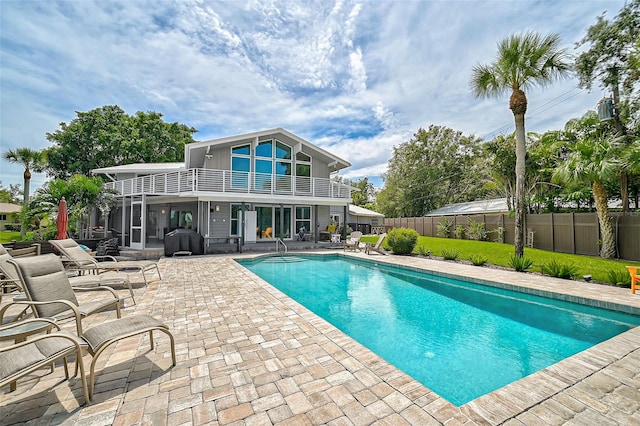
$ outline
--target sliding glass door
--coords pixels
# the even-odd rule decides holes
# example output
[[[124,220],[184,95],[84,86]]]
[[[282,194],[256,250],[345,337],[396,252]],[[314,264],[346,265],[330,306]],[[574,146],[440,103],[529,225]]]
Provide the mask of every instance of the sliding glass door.
[[[292,222],[292,207],[268,206],[256,206],[257,219],[256,234],[257,241],[278,238],[286,239],[291,238]]]

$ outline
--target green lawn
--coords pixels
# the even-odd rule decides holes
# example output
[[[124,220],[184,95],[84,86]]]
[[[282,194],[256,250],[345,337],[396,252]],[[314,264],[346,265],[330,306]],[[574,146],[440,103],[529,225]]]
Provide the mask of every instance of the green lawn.
[[[0,231],[0,244],[7,243],[13,241],[13,240],[20,241],[20,232],[8,231]]]
[[[419,237],[414,253],[418,254],[420,245],[431,252],[432,256],[441,257],[442,250],[459,252],[459,260],[469,260],[471,255],[481,256],[486,259],[487,263],[508,268],[511,257],[514,253],[514,245],[491,242],[428,237],[427,237]],[[574,265],[578,268],[576,276],[591,275],[595,281],[609,282],[609,271],[616,270],[623,274],[628,274],[625,265],[633,265],[640,266],[638,262],[614,260],[608,260],[594,257],[561,253],[535,249],[525,248],[525,256],[533,261],[533,265],[529,270],[533,272],[540,272],[541,265],[547,264],[554,259],[558,264]],[[377,236],[362,237],[362,242],[377,242]]]

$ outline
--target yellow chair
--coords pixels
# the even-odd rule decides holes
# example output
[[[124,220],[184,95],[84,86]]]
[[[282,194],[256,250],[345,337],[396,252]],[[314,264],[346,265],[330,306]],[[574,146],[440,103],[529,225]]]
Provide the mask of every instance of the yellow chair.
[[[640,267],[631,266],[627,266],[627,270],[628,269],[631,276],[631,293],[635,294],[636,290],[636,287],[640,284],[638,284],[640,280],[640,274],[638,273],[638,269],[640,269]]]
[[[263,238],[272,238],[272,227],[269,227],[263,232],[262,237]]]

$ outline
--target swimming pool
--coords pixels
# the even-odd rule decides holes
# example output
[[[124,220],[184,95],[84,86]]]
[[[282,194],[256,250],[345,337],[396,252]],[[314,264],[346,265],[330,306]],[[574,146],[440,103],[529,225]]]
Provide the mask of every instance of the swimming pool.
[[[240,263],[277,288],[455,405],[460,405],[557,362],[640,324],[640,317],[466,282],[401,268],[333,256],[304,256],[268,257]]]

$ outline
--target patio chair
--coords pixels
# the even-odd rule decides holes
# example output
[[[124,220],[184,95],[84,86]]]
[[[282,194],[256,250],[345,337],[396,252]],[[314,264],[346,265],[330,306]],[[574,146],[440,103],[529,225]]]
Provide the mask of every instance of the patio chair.
[[[21,377],[42,367],[50,365],[59,358],[63,358],[66,378],[69,378],[66,356],[76,355],[75,377],[79,367],[85,400],[89,401],[93,398],[95,378],[95,368],[99,357],[109,346],[121,340],[142,334],[149,333],[150,345],[154,349],[153,331],[159,331],[169,336],[172,361],[172,365],[176,366],[175,340],[168,327],[160,321],[148,315],[136,315],[103,322],[88,329],[79,337],[63,332],[44,335],[4,348],[0,348],[0,387],[10,383],[14,391],[16,380]],[[85,379],[83,356],[84,348],[92,356],[88,388]],[[11,324],[11,327],[22,327],[29,321],[49,321],[52,327],[61,328],[53,321],[42,319],[34,319],[23,322]],[[4,332],[7,327],[0,327],[0,332]]]
[[[54,318],[58,320],[73,318],[76,322],[76,327],[78,336],[82,335],[82,318],[115,306],[117,318],[121,317],[120,299],[115,291],[109,287],[102,286],[83,288],[72,288],[64,266],[59,258],[54,253],[41,256],[9,259],[8,263],[14,266],[19,278],[20,285],[25,292],[26,300],[16,300],[0,308],[0,322],[9,308],[15,305],[30,306],[35,316],[39,318]],[[94,299],[80,305],[74,291],[89,291],[100,290],[110,293],[108,297]]]
[[[353,231],[350,235],[345,241],[343,247],[344,250],[359,250],[362,248],[361,245],[360,240],[362,236],[362,232],[358,231]]]
[[[637,271],[640,270],[640,267],[628,266],[627,267],[631,277],[631,293],[634,294],[636,293],[636,290],[639,285],[640,279],[640,273]]]
[[[70,285],[75,288],[79,287],[116,286],[124,287],[128,288],[131,297],[134,305],[136,304],[134,295],[128,274],[119,272],[109,271],[104,274],[69,277]],[[0,243],[0,272],[4,277],[0,282],[4,287],[13,290],[23,291],[20,285],[20,279],[14,265],[9,264],[9,260],[15,258]],[[0,292],[0,302],[3,295]]]
[[[379,235],[378,239],[375,245],[367,244],[365,248],[365,253],[367,254],[371,254],[371,252],[376,252],[385,255],[389,254],[383,249],[382,244],[387,235],[388,234],[384,233]]]
[[[50,366],[58,360],[62,358],[66,380],[70,379],[67,363],[67,357],[75,355],[76,371],[80,370],[80,380],[82,385],[85,402],[90,401],[90,396],[85,379],[84,366],[82,360],[82,345],[81,341],[68,333],[57,333],[39,335],[28,340],[18,341],[12,345],[0,347],[0,387],[11,385],[11,391],[15,390],[17,380],[39,369]],[[12,329],[24,328],[31,322],[50,322],[51,328],[61,329],[54,321],[42,319],[33,319],[14,323],[0,327],[0,333],[12,333]],[[16,331],[18,336],[21,331]]]
[[[151,272],[156,272],[160,280],[161,275],[156,261],[136,260],[119,261],[115,258],[111,256],[98,256],[94,257],[81,248],[74,239],[64,239],[62,240],[50,240],[49,242],[63,254],[71,265],[70,268],[82,271],[91,271],[97,274],[106,271],[120,271],[135,270],[141,273],[146,287],[148,284],[146,273]],[[107,261],[98,261],[98,259],[110,259]]]

